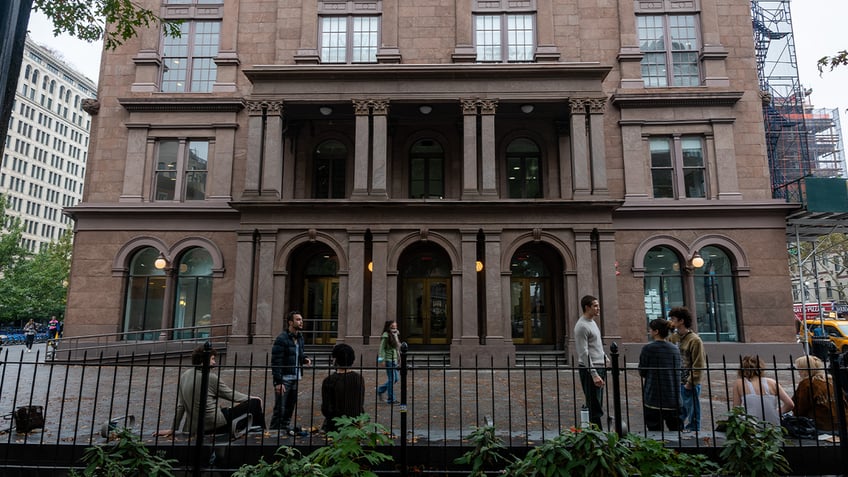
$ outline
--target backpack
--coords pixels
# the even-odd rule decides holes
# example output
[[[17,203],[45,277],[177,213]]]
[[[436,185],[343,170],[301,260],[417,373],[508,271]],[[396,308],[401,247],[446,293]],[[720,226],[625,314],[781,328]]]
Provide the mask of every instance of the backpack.
[[[786,415],[781,418],[781,426],[786,429],[788,436],[799,439],[817,439],[819,434],[812,419],[806,417]]]

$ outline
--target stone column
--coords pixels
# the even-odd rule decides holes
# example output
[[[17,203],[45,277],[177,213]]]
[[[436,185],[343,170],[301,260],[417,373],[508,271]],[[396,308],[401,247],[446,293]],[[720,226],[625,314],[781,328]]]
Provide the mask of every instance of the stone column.
[[[455,47],[452,59],[454,63],[459,63],[474,62],[476,59],[476,52],[474,45],[473,34],[474,30],[472,22],[473,22],[472,8],[473,0],[455,0],[455,24],[456,32]]]
[[[373,114],[372,118],[373,124],[372,143],[372,167],[370,195],[385,199],[387,195],[387,117],[389,106],[389,100],[373,100],[371,103]]]
[[[729,87],[730,83],[726,67],[727,49],[721,44],[720,30],[720,20],[715,2],[700,2],[700,21],[703,26],[702,30],[703,40],[702,58],[704,71],[704,86],[713,87]]]
[[[586,122],[586,109],[584,99],[570,99],[569,103],[571,110],[571,141],[572,149],[571,153],[572,161],[572,174],[574,197],[581,198],[590,195],[591,186],[590,177],[590,164],[588,146]]]
[[[630,124],[622,121],[621,125],[623,150],[625,199],[644,199],[649,197],[649,184],[646,167],[646,161],[650,162],[650,155],[646,139],[641,136],[642,126],[640,122]]]
[[[733,123],[732,119],[723,120],[715,119],[713,123],[713,137],[707,136],[707,142],[704,153],[707,170],[711,167],[715,168],[717,183],[713,190],[717,190],[719,200],[741,200],[742,196],[739,187],[739,180],[735,149]],[[710,157],[709,152],[714,149],[708,146],[714,141],[715,157]],[[721,164],[719,168],[719,157]]]
[[[352,196],[364,196],[368,194],[369,158],[370,114],[369,102],[366,100],[358,100],[353,100],[355,116],[355,141],[354,164],[354,183]]]
[[[398,2],[392,1],[382,3],[382,12],[380,25],[381,31],[381,44],[377,51],[376,55],[378,63],[401,63],[401,55],[398,46]]]
[[[206,196],[208,200],[228,201],[232,200],[232,174],[233,158],[235,146],[235,126],[231,127],[221,127],[216,129],[216,140],[212,149],[213,154],[207,186],[207,192]]]
[[[621,72],[620,87],[623,89],[644,88],[644,83],[641,74],[641,62],[643,55],[639,45],[638,34],[636,30],[636,15],[634,9],[634,2],[622,1],[624,2],[617,2],[618,9],[620,46],[618,57]]]
[[[267,102],[264,137],[261,190],[260,195],[278,199],[281,197],[280,190],[282,182],[282,125],[283,105],[281,101]]]
[[[272,320],[274,289],[274,269],[276,253],[276,231],[265,230],[261,232],[258,254],[258,271],[256,279],[256,302],[255,325],[253,331],[254,343],[268,341],[272,336]]]
[[[253,236],[252,231],[239,231],[237,237],[235,267],[235,277],[233,281],[233,311],[231,336],[238,341],[246,342],[248,333],[252,301],[251,279],[253,258]]]
[[[259,195],[260,179],[263,157],[263,145],[265,133],[264,108],[264,103],[260,101],[247,101],[246,105],[248,113],[247,150],[244,189],[244,195],[256,196]]]
[[[374,327],[378,328],[375,335],[380,335],[384,322],[395,315],[394,311],[390,312],[387,303],[388,294],[387,293],[388,277],[387,273],[388,261],[388,231],[376,231],[372,228],[372,253],[373,271],[370,273],[371,277],[371,333],[374,334]]]
[[[319,17],[318,16],[318,1],[299,2],[301,16],[300,25],[300,45],[294,57],[295,63],[304,63],[315,64],[319,63],[320,59],[317,47]],[[279,7],[278,11],[277,25],[281,25],[285,21],[291,20],[283,16],[292,10]],[[283,48],[277,48],[277,64],[284,64],[288,60],[282,56],[287,50]]]
[[[364,318],[363,310],[364,296],[364,281],[366,268],[365,257],[365,229],[357,229],[349,231],[348,253],[349,257],[349,262],[347,296],[347,305],[343,312],[340,306],[339,329],[345,328],[347,334],[353,334],[353,338],[359,336]],[[348,338],[340,335],[339,338]]]
[[[476,99],[462,99],[461,104],[463,119],[463,169],[462,176],[463,180],[462,189],[462,198],[476,197],[479,194],[477,180],[477,105],[478,103]]]
[[[504,313],[502,303],[504,298],[508,299],[508,293],[505,297],[501,294],[503,290],[502,286],[503,282],[508,289],[509,285],[509,274],[504,275],[501,265],[501,230],[486,230],[485,234],[485,247],[484,270],[486,285],[484,302],[486,320],[486,346],[501,344],[506,341],[511,341],[511,336],[506,336],[509,320],[509,313]]]
[[[595,275],[595,265],[591,241],[591,230],[575,230],[575,251],[578,289],[578,293],[576,299],[579,307],[579,301],[582,296],[589,294],[598,297],[597,282]]]
[[[240,65],[237,52],[238,50],[237,43],[239,22],[234,22],[221,21],[220,41],[218,54],[214,59],[217,66],[216,76],[216,80],[213,86],[212,92],[233,93],[237,91],[238,66]],[[223,18],[237,18],[239,11],[239,1],[232,1],[230,2],[223,2]]]
[[[495,113],[498,101],[495,99],[484,99],[480,100],[481,120],[481,158],[480,165],[482,180],[482,186],[481,195],[490,196],[497,196],[496,171],[497,167],[495,141]]]
[[[608,195],[607,172],[605,156],[604,115],[606,102],[606,98],[592,98],[587,101],[589,108],[590,135],[592,183],[592,194],[597,195],[604,196]]]
[[[569,133],[569,123],[564,121],[557,121],[555,125],[557,133],[559,158],[558,164],[559,166],[559,197],[570,201],[573,197],[573,179],[572,181],[573,160],[571,148],[571,139]]]
[[[478,311],[477,300],[471,297],[476,297],[478,288],[477,283],[476,259],[477,229],[462,229],[461,234],[461,280],[464,299],[458,304],[461,309],[461,321],[459,325],[459,340],[454,339],[454,344],[476,348],[479,343],[478,320]]]
[[[118,202],[144,202],[143,190],[144,178],[153,176],[152,169],[146,175],[145,164],[155,164],[155,142],[152,138],[148,138],[148,124],[135,125],[127,124],[128,133],[126,158],[122,193]]]
[[[535,60],[538,62],[557,62],[560,58],[560,54],[557,48],[554,36],[554,18],[552,0],[537,0],[537,12],[536,19],[537,25],[538,43],[535,53]]]

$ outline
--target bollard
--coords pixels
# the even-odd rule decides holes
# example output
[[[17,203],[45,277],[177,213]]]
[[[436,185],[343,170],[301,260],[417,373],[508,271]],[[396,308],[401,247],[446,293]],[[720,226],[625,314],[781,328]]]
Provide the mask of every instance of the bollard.
[[[401,394],[400,413],[400,447],[400,469],[402,477],[406,477],[408,472],[407,459],[407,378],[408,369],[407,362],[408,344],[402,341],[400,351],[400,390]]]
[[[620,374],[618,346],[617,343],[613,342],[610,347],[611,356],[612,372],[613,396],[614,422],[615,431],[619,437],[623,437],[623,432],[621,418]]]

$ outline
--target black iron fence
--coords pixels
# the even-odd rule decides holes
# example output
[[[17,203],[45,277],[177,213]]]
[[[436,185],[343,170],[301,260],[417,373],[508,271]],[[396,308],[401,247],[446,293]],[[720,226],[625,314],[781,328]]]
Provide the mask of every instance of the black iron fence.
[[[187,356],[133,355],[131,361],[122,363],[101,354],[70,365],[44,360],[43,351],[24,353],[20,347],[5,348],[0,365],[0,414],[7,415],[0,422],[0,465],[7,469],[51,469],[49,475],[79,464],[84,448],[109,442],[110,426],[128,426],[149,445],[179,460],[182,469],[227,472],[243,464],[256,462],[261,455],[270,460],[277,446],[290,445],[306,450],[327,444],[327,438],[321,431],[321,381],[333,371],[327,357],[321,357],[303,372],[293,424],[307,431],[303,436],[270,430],[246,433],[233,440],[225,434],[204,435],[200,440],[178,431],[174,438],[155,436],[157,431],[171,428],[176,406],[178,377],[193,366]],[[399,469],[414,468],[442,472],[469,446],[466,439],[475,426],[491,425],[511,449],[531,448],[569,428],[581,426],[581,410],[584,401],[577,367],[522,361],[523,365],[495,366],[493,362],[476,359],[450,367],[437,367],[404,353],[400,382],[394,386],[400,404],[387,404],[375,391],[387,378],[385,368],[358,360],[355,366],[366,382],[366,413],[390,430],[394,445],[390,450]],[[620,357],[614,348],[605,393],[604,430],[634,433],[664,441],[668,446],[714,455],[724,441],[718,425],[731,409],[732,389],[739,367],[740,357],[713,359],[702,371],[701,430],[693,435],[668,430],[650,431],[645,428],[641,378],[636,364]],[[264,349],[252,355],[228,353],[213,371],[231,388],[262,399],[268,423],[275,400],[270,355]],[[831,471],[822,473],[844,472],[847,440],[844,416],[837,432],[815,440],[787,439],[786,447],[794,465]],[[769,360],[764,375],[773,378],[792,396],[800,378],[790,364]],[[44,421],[43,427],[24,433],[11,414],[26,406],[42,406]],[[827,371],[840,393],[844,392],[846,368],[835,359]]]

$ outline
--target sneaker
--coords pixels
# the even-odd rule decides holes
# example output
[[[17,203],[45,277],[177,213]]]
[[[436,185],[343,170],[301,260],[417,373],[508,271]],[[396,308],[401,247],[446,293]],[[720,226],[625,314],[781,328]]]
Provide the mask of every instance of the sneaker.
[[[400,404],[400,401],[396,399],[392,400],[387,400],[386,403],[391,405],[396,404]]]
[[[293,428],[288,430],[288,432],[287,432],[289,436],[298,437],[305,437],[309,435],[309,433],[301,428]]]
[[[378,391],[377,395],[378,399],[382,400],[383,399],[383,395],[387,392],[385,390],[381,391],[378,390]]]

